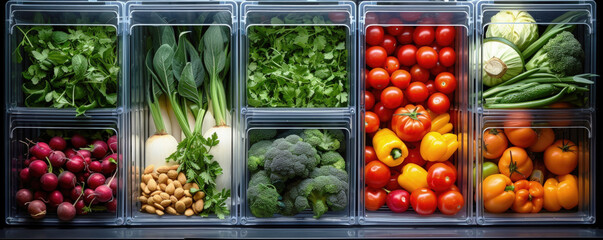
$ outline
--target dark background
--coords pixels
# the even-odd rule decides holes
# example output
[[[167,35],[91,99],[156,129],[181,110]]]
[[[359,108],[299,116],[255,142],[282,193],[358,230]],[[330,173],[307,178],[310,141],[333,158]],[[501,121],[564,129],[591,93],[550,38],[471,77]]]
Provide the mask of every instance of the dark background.
[[[552,237],[603,237],[603,204],[596,207],[597,222],[593,225],[564,226],[554,225],[529,226],[524,225],[510,226],[492,226],[488,227],[478,226],[451,226],[437,227],[441,230],[436,232],[432,225],[427,229],[413,227],[409,228],[394,227],[390,228],[357,226],[344,228],[340,227],[326,229],[321,225],[316,233],[311,229],[304,229],[297,231],[286,228],[282,228],[278,230],[235,226],[231,228],[209,227],[201,228],[181,229],[182,237],[205,238],[270,237],[282,238],[287,237],[339,238],[356,237],[364,238],[373,236],[392,238],[408,237],[412,238],[425,237],[525,237],[535,238]],[[180,238],[179,234],[155,228],[148,228],[118,227],[118,229],[106,228],[73,228],[73,229],[57,227],[44,228],[32,226],[28,228],[7,226],[4,220],[4,204],[1,205],[0,210],[2,221],[2,231],[0,238],[23,238],[27,237],[42,238],[63,238],[67,237],[78,238],[162,238],[163,235]],[[603,96],[598,96],[595,111],[597,122],[603,121],[600,110],[603,105]],[[3,115],[2,120],[2,128],[3,136],[6,136],[6,107],[4,102],[1,106]],[[599,151],[596,161],[603,158],[602,146],[601,142],[596,142],[594,150]],[[3,21],[6,29],[6,2],[1,0]],[[603,203],[603,188],[597,190],[597,203]],[[603,124],[598,124],[596,131],[597,136],[602,139]],[[603,176],[597,176],[596,188],[603,186]],[[5,156],[4,152],[7,144],[2,136],[1,156]],[[603,171],[603,163],[597,163],[595,174]],[[597,20],[600,19],[601,8],[602,2],[597,3]],[[2,38],[2,57],[6,54],[5,43],[6,39]],[[602,45],[598,45],[596,56],[601,56]],[[4,196],[6,184],[0,184],[2,196]],[[597,93],[603,93],[603,86],[599,83]],[[602,72],[599,68],[603,59],[598,59],[598,75]],[[600,32],[601,23],[597,23],[597,32]],[[2,84],[2,91],[4,91],[4,83],[5,79]],[[277,228],[280,226],[271,226],[268,228]],[[596,80],[601,81],[601,76]]]

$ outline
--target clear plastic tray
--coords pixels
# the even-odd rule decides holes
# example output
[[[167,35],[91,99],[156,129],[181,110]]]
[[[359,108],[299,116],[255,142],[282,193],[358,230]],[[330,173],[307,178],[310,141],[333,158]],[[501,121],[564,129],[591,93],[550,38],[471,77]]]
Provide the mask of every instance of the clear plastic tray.
[[[54,225],[65,226],[86,225],[90,226],[117,225],[123,225],[125,215],[124,208],[124,179],[126,167],[124,165],[123,150],[126,145],[124,139],[124,132],[119,130],[122,126],[120,121],[112,117],[99,118],[95,120],[83,121],[77,119],[71,118],[47,116],[45,119],[36,119],[29,117],[22,117],[18,116],[8,118],[7,127],[8,133],[5,135],[7,160],[5,163],[5,173],[7,182],[5,192],[6,200],[5,202],[6,224],[11,225]],[[63,131],[66,130],[79,130],[93,132],[106,130],[112,132],[118,136],[118,154],[122,156],[118,163],[117,174],[115,178],[117,181],[117,209],[116,213],[102,212],[93,212],[86,215],[76,215],[74,219],[70,221],[62,221],[58,219],[57,215],[48,208],[46,216],[42,219],[37,220],[30,217],[26,209],[18,208],[14,197],[19,188],[19,172],[23,165],[23,161],[28,151],[27,146],[23,143],[28,142],[27,139],[34,141],[47,131]]]
[[[469,114],[469,94],[468,90],[472,77],[472,67],[473,27],[473,4],[469,2],[435,2],[401,1],[384,1],[359,3],[359,45],[358,49],[359,63],[357,74],[360,78],[359,96],[363,96],[365,89],[365,55],[366,47],[364,33],[369,26],[391,26],[396,25],[387,22],[394,16],[400,16],[404,14],[420,13],[420,19],[415,22],[404,22],[403,26],[452,26],[456,27],[455,49],[457,56],[454,72],[458,83],[454,99],[451,99],[451,107],[450,114],[453,125],[453,133],[457,134],[459,142],[459,147],[453,157],[458,173],[456,184],[464,198],[465,202],[464,207],[457,214],[450,216],[437,212],[428,216],[421,216],[410,210],[403,213],[393,213],[385,206],[377,211],[366,211],[364,203],[364,151],[365,145],[364,126],[359,124],[358,165],[359,172],[358,205],[359,224],[371,225],[376,224],[398,225],[439,224],[472,224],[472,217],[471,192],[470,184],[467,178],[472,162],[470,161],[468,148],[471,141],[470,123],[472,119]],[[363,123],[365,114],[364,99],[359,102],[359,123]],[[422,21],[429,19],[429,24]]]
[[[239,36],[241,43],[241,55],[239,73],[241,104],[243,111],[266,110],[279,111],[288,107],[264,107],[263,103],[262,107],[254,107],[248,103],[247,83],[250,63],[251,45],[249,39],[250,31],[258,27],[267,27],[328,26],[345,29],[346,33],[345,40],[345,48],[347,52],[346,63],[346,81],[342,83],[347,102],[336,108],[318,107],[307,107],[295,108],[300,111],[315,112],[336,111],[349,112],[356,108],[356,77],[355,73],[356,65],[356,56],[354,52],[356,48],[356,4],[350,1],[277,1],[245,1],[240,4],[240,28]],[[322,19],[328,23],[310,23],[302,21],[301,17],[308,17],[312,19]],[[293,56],[283,56],[287,59]],[[312,96],[322,98],[326,96]],[[278,101],[285,101],[284,97]],[[338,21],[333,23],[332,18]],[[265,77],[269,73],[263,73]],[[304,98],[313,98],[307,96]],[[338,95],[343,98],[343,95]]]
[[[488,27],[499,23],[491,23],[491,18],[500,11],[507,10],[527,11],[534,19],[538,26],[540,37],[547,26],[553,26],[560,23],[553,23],[554,19],[566,13],[571,13],[582,14],[570,21],[566,24],[574,26],[573,33],[575,37],[581,44],[584,51],[583,68],[581,73],[597,73],[596,44],[597,41],[596,8],[594,1],[586,0],[588,1],[522,1],[521,3],[500,1],[477,1],[476,6],[476,25],[475,23],[476,45],[475,58],[476,64],[475,75],[477,80],[474,91],[476,95],[475,101],[476,109],[481,112],[488,113],[507,112],[511,109],[500,109],[486,108],[482,97],[485,87],[482,83],[482,44],[485,38]],[[597,77],[586,78],[595,83],[587,87],[591,90],[584,94],[585,99],[582,107],[575,107],[568,110],[578,113],[595,110]],[[533,111],[547,111],[548,109],[541,107],[539,108],[534,108]],[[522,23],[516,23],[518,27]],[[525,59],[526,64],[529,59]]]
[[[356,193],[357,189],[355,184],[357,172],[355,164],[356,155],[355,146],[356,142],[355,131],[352,126],[353,120],[351,116],[326,116],[320,115],[309,118],[309,116],[299,117],[293,117],[284,113],[279,117],[264,115],[254,115],[245,117],[245,132],[241,140],[240,144],[245,147],[243,151],[242,162],[241,200],[240,211],[241,209],[240,224],[247,225],[296,225],[300,224],[305,225],[352,225],[356,223],[355,209],[356,203]],[[343,132],[345,136],[345,142],[339,143],[346,146],[342,155],[346,162],[345,168],[348,174],[349,189],[347,199],[347,206],[344,210],[338,211],[329,211],[317,219],[313,218],[313,214],[311,210],[303,211],[293,216],[284,216],[276,213],[273,217],[263,218],[255,217],[250,211],[247,200],[247,195],[246,191],[250,177],[250,173],[247,168],[247,152],[250,146],[249,134],[255,131],[265,129],[277,129],[277,136],[285,137],[286,132],[290,130],[319,129],[326,129],[339,130]]]
[[[115,29],[115,38],[116,64],[120,69],[117,74],[116,97],[116,107],[108,108],[94,108],[86,111],[85,115],[115,115],[124,111],[124,105],[126,96],[124,93],[126,88],[123,80],[125,75],[123,63],[125,55],[123,47],[124,37],[122,33],[123,27],[123,3],[114,1],[99,2],[91,1],[79,1],[9,1],[6,5],[6,24],[5,37],[6,41],[5,50],[5,86],[5,104],[7,111],[16,114],[38,112],[50,114],[76,115],[75,108],[33,107],[25,107],[25,96],[22,87],[24,80],[22,72],[27,71],[31,63],[27,55],[23,50],[17,52],[17,48],[23,37],[23,33],[16,27],[33,26],[71,27],[78,26],[103,26]],[[23,59],[21,63],[17,63],[16,53],[20,53]],[[49,80],[48,76],[41,79]]]
[[[232,169],[227,170],[232,172],[231,183],[230,214],[223,219],[219,219],[214,215],[204,218],[194,215],[190,217],[171,215],[166,214],[162,216],[139,211],[141,206],[139,201],[141,176],[145,166],[145,141],[153,134],[154,128],[146,100],[147,89],[151,79],[147,77],[145,62],[146,51],[144,47],[149,29],[155,29],[161,26],[176,26],[180,27],[207,26],[215,25],[227,27],[230,31],[230,53],[231,70],[226,93],[228,100],[231,104],[228,108],[230,115],[227,121],[231,127],[232,139],[237,139],[237,132],[238,114],[236,88],[237,90],[236,74],[238,54],[237,49],[237,7],[234,1],[211,2],[207,1],[152,1],[136,2],[132,1],[126,4],[128,15],[130,22],[127,31],[130,47],[130,64],[132,70],[129,78],[131,82],[130,97],[131,110],[128,116],[130,136],[129,154],[132,160],[128,163],[130,174],[127,192],[128,198],[126,206],[127,217],[126,225],[179,225],[183,224],[192,225],[228,225],[237,223],[238,193],[238,178],[236,173],[239,167],[236,142],[233,140],[232,146]],[[216,14],[222,14],[227,17],[221,18],[215,22],[213,18]]]
[[[480,116],[479,128],[476,141],[476,179],[482,179],[482,167],[485,160],[483,154],[484,134],[491,129],[516,129],[512,127],[504,127],[505,121],[529,120],[526,116],[531,116],[533,129],[551,128],[555,134],[555,141],[561,139],[567,139],[576,144],[578,154],[577,167],[570,173],[578,179],[578,206],[570,210],[561,209],[557,212],[549,212],[543,208],[539,213],[515,213],[511,210],[496,214],[485,211],[483,204],[483,196],[482,181],[476,181],[476,211],[477,225],[507,224],[593,224],[596,219],[595,214],[596,210],[595,165],[595,134],[593,130],[593,122],[590,116],[574,116],[567,113],[549,113],[545,114],[533,112],[528,115],[524,112],[517,112],[504,116]],[[542,154],[535,153],[530,159],[534,162],[538,161],[545,170],[544,181],[557,175],[550,173],[544,166]],[[536,164],[534,164],[534,169],[539,169]],[[514,145],[509,141],[508,147]],[[489,161],[497,162],[497,159]]]

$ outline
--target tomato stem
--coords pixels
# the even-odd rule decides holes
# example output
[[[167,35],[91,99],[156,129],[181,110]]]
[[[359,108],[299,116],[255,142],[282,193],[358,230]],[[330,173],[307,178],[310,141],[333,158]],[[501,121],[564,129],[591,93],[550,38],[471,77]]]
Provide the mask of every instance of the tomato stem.
[[[415,109],[410,112],[406,113],[396,114],[393,115],[406,116],[407,116],[414,120],[419,120],[418,117],[419,116],[423,114],[417,111],[418,107],[415,108]]]
[[[522,173],[518,171],[518,168],[516,160],[514,163],[512,156],[512,151],[509,151],[510,156],[509,171],[510,172],[509,177],[511,177],[513,173],[517,173],[521,175],[524,179],[525,178],[527,177]]]

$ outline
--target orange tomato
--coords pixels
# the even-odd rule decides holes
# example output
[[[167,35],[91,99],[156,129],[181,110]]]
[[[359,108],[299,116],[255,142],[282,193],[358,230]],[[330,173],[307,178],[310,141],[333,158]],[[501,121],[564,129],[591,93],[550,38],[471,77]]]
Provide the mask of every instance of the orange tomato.
[[[534,130],[536,131],[538,137],[536,143],[529,147],[528,149],[532,152],[541,152],[545,151],[547,147],[551,145],[555,140],[555,136],[554,131],[550,128],[539,128]]]
[[[528,178],[531,174],[533,169],[533,163],[523,148],[515,147],[511,147],[506,149],[503,154],[498,163],[500,173],[508,177],[514,182]]]
[[[509,141],[510,142],[514,145],[518,147],[526,148],[531,146],[537,142],[538,138],[538,134],[531,128],[505,128],[504,131]]]
[[[563,175],[571,173],[576,167],[578,162],[578,151],[577,147],[574,143],[569,140],[565,139],[558,140],[547,148],[544,153],[544,162],[547,170],[556,175]]]
[[[484,141],[483,146],[483,157],[487,159],[496,159],[500,157],[508,146],[508,142],[506,137],[503,132],[499,129],[490,129],[484,134],[483,141]]]

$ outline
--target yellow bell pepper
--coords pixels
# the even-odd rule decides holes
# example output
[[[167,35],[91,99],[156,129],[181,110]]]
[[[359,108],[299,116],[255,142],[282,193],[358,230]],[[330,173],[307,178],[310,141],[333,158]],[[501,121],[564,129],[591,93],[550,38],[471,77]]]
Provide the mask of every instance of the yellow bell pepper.
[[[421,142],[420,149],[420,153],[424,160],[435,162],[442,162],[448,160],[454,153],[457,149],[459,144],[457,140],[457,135],[449,133],[443,135],[437,132],[428,132],[423,138]]]
[[[447,112],[442,114],[438,115],[434,118],[433,119],[431,123],[431,131],[438,132],[442,134],[448,133],[452,131],[453,127],[452,123],[448,122],[450,121],[450,116]]]
[[[568,210],[573,208],[577,206],[579,202],[579,196],[577,179],[574,175],[566,174],[567,175],[557,176],[557,178],[551,178],[547,179],[544,185],[544,208],[549,211],[554,212],[559,211],[562,207]]]
[[[411,192],[419,188],[428,188],[427,179],[427,171],[419,165],[412,163],[407,163],[402,169],[402,173],[398,177],[398,183],[401,187],[409,192]]]
[[[378,159],[385,164],[390,167],[394,167],[399,165],[403,163],[404,159],[408,156],[408,150],[405,144],[398,137],[394,132],[389,129],[385,128],[380,130],[374,135],[373,140],[373,147]]]

